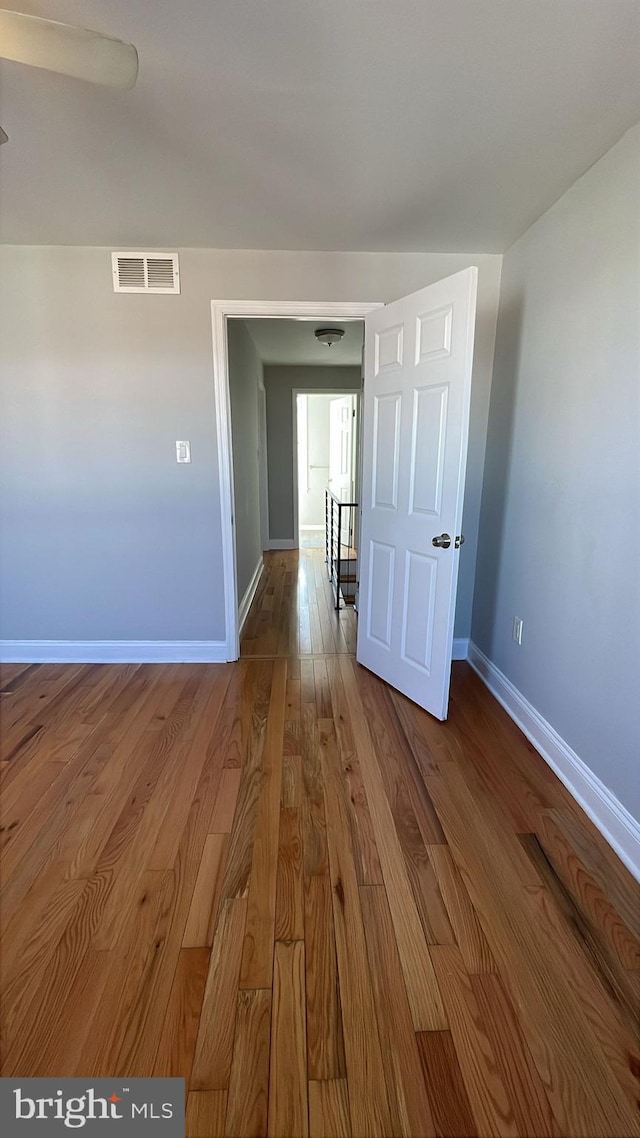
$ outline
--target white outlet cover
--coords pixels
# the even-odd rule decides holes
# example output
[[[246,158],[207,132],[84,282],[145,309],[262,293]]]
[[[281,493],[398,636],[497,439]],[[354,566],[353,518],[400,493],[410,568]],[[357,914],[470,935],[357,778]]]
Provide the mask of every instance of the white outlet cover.
[[[191,456],[190,441],[186,440],[181,441],[176,441],[176,459],[178,463],[191,463]]]

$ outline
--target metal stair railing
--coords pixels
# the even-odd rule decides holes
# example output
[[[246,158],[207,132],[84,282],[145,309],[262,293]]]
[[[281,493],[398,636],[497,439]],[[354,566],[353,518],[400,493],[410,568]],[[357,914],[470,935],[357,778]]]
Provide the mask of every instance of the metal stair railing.
[[[355,599],[355,590],[357,571],[357,553],[352,546],[355,530],[357,502],[343,502],[331,489],[325,488],[325,557],[328,575],[335,592],[335,609],[339,610],[347,602],[343,588],[346,584],[353,585],[353,599]],[[345,567],[350,564],[354,565],[354,575]]]

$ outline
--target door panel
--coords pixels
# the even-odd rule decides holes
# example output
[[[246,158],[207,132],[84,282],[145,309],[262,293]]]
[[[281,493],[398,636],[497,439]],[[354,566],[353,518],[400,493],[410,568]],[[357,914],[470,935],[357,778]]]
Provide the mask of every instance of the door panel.
[[[414,390],[410,479],[410,513],[420,513],[440,517],[441,507],[447,421],[448,387],[442,385],[431,387],[421,387]]]
[[[372,486],[371,499],[373,508],[395,510],[397,506],[401,397],[400,391],[374,397],[374,453],[372,465]]]
[[[430,675],[431,671],[433,643],[435,603],[438,563],[435,557],[412,550],[408,550],[406,556],[402,638],[402,660]]]
[[[441,720],[447,712],[459,553],[454,538],[460,532],[467,444],[477,281],[477,269],[471,268],[373,312],[365,320],[365,378],[364,389],[362,530],[357,659]],[[433,539],[445,531],[452,538],[448,549],[433,547]]]
[[[369,589],[372,602],[368,610],[368,636],[386,649],[390,649],[393,609],[394,572],[395,552],[393,547],[382,542],[372,541],[370,545],[369,578]]]

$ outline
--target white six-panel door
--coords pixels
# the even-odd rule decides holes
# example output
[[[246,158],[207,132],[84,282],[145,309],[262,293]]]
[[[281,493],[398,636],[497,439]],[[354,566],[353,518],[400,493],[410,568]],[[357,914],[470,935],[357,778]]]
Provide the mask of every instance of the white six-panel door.
[[[441,720],[447,716],[459,554],[456,541],[461,531],[469,415],[478,269],[472,267],[373,312],[365,318],[365,344],[361,539],[357,660]]]

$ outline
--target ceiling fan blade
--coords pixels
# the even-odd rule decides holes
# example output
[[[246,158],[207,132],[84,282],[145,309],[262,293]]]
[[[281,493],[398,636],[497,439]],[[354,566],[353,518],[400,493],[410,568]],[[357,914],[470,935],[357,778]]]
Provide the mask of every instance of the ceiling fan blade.
[[[135,84],[138,71],[138,54],[133,45],[93,31],[15,12],[0,10],[0,57],[64,74],[98,84],[129,89]]]

